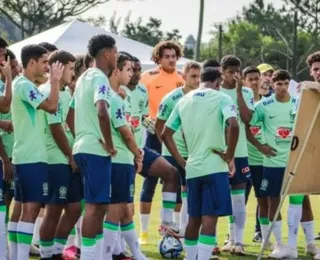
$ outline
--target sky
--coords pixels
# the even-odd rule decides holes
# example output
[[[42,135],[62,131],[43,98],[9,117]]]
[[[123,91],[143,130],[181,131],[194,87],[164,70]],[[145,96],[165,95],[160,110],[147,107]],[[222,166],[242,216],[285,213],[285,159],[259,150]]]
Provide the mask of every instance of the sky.
[[[190,34],[194,35],[196,37],[198,28],[199,12],[199,0],[118,0],[110,0],[110,1],[97,7],[93,8],[81,16],[84,17],[104,15],[108,19],[116,11],[118,17],[125,17],[131,11],[131,20],[134,21],[138,18],[141,17],[143,21],[147,21],[151,17],[157,18],[162,20],[162,27],[163,31],[169,31],[173,29],[179,29],[184,39]],[[241,12],[242,7],[248,4],[254,0],[205,0],[204,26],[203,29],[203,41],[206,41],[210,39],[210,32],[212,24],[221,22],[225,22],[229,19],[231,19]],[[266,3],[272,3],[279,7],[283,4],[283,0],[265,0]]]

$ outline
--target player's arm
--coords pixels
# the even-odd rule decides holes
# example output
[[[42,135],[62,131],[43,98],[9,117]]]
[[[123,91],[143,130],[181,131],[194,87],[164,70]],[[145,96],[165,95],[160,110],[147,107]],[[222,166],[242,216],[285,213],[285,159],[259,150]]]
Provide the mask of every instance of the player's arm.
[[[242,90],[242,88],[237,88],[237,101],[239,109],[241,121],[242,120],[245,124],[249,124],[252,118],[254,108],[253,101],[253,96],[251,97],[252,92],[251,94],[250,90],[247,96],[246,94],[246,99],[244,96]]]
[[[180,166],[184,168],[186,163],[184,159],[180,154],[178,150],[175,142],[173,138],[174,133],[178,130],[181,125],[181,119],[179,115],[178,108],[179,107],[175,106],[165,125],[161,135],[161,138],[166,146],[171,155],[172,155]]]
[[[164,97],[160,104],[160,105],[157,112],[157,116],[155,124],[155,127],[156,133],[160,141],[162,141],[161,136],[163,130],[166,122],[169,117],[171,112],[172,112],[172,109],[170,109],[170,98],[168,97]]]
[[[74,138],[75,136],[75,122],[74,119],[75,121],[74,105],[75,107],[74,96],[71,100],[69,109],[66,120],[68,126],[73,136]]]
[[[4,131],[9,133],[13,132],[13,128],[12,121],[8,120],[0,120],[0,129],[4,130]]]
[[[239,126],[238,122],[237,117],[231,117],[227,119],[228,126],[227,139],[227,149],[226,154],[227,162],[228,162],[234,158],[234,155],[238,140],[239,134]]]
[[[0,97],[0,112],[3,113],[8,113],[10,109],[10,107],[12,96],[12,77],[10,61],[10,57],[8,55],[8,58],[4,66],[1,66],[0,64],[0,70],[3,75],[5,78],[5,87],[4,91],[3,96]]]
[[[13,175],[13,170],[12,165],[8,156],[6,152],[3,144],[2,137],[0,137],[0,158],[2,162],[3,172],[4,176],[3,177],[3,181],[4,179],[7,183],[8,182],[12,179]]]

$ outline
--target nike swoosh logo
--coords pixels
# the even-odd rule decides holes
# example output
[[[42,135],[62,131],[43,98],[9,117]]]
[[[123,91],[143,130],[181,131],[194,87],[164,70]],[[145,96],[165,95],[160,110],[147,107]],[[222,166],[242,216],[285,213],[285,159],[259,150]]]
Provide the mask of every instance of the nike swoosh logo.
[[[269,116],[270,119],[272,119],[276,117],[277,116]]]
[[[161,86],[156,86],[156,89],[163,87],[160,85]]]

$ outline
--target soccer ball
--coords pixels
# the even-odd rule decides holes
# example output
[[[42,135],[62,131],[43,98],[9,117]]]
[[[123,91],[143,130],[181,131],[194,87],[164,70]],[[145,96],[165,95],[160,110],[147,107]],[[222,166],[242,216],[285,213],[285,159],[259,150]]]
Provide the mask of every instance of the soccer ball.
[[[178,258],[181,254],[183,250],[183,247],[179,239],[174,237],[170,235],[165,235],[167,236],[164,236],[159,245],[159,252],[162,257],[168,259],[173,259]]]

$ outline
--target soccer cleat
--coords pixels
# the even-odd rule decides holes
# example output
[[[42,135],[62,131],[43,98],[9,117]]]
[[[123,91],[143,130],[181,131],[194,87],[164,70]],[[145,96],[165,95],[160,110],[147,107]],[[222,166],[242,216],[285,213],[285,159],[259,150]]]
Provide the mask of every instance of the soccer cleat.
[[[222,252],[232,252],[233,247],[234,245],[234,241],[230,240],[226,243],[228,244],[225,244],[222,248]]]
[[[318,254],[319,253],[319,249],[317,248],[315,244],[312,243],[312,244],[307,245],[306,250],[307,251],[305,251],[307,255],[314,256]]]
[[[40,252],[39,248],[34,245],[31,245],[29,253],[29,256],[34,257],[40,257]]]
[[[269,241],[266,246],[265,249],[268,250],[273,251],[275,249],[275,245],[271,242]],[[263,246],[263,244],[261,244],[261,249]]]
[[[160,225],[159,230],[160,237],[161,236],[170,235],[177,238],[182,238],[184,237],[179,234],[179,230],[175,230],[174,225],[173,223],[168,223],[164,222]]]
[[[122,253],[118,255],[112,255],[112,259],[115,260],[134,260],[134,258],[126,256],[126,255]]]
[[[286,247],[282,245],[280,246],[275,246],[275,248],[271,253],[270,255],[269,253],[269,258],[277,259],[281,259],[285,257],[288,253],[288,251]]]
[[[142,245],[148,245],[148,232],[142,232],[140,233],[139,244]]]
[[[66,248],[63,253],[63,258],[69,260],[73,260],[80,259],[80,249],[75,246],[71,246],[67,248]]]
[[[315,255],[314,259],[316,260],[320,260],[320,252],[319,252]]]
[[[242,244],[237,244],[235,245],[234,245],[231,251],[231,254],[239,256],[245,256],[246,254],[245,252]]]
[[[222,254],[221,253],[220,249],[218,245],[215,245],[214,249],[213,250],[212,255],[215,256]]]
[[[285,247],[285,249],[286,253],[284,257],[290,259],[294,259],[298,258],[298,253],[297,248],[292,247],[289,246]]]
[[[225,239],[224,244],[225,245],[229,242],[230,236],[231,235],[227,234]]]
[[[65,259],[62,254],[57,254],[59,255],[54,255],[52,256],[52,260],[65,260]]]
[[[257,243],[261,243],[262,241],[262,236],[261,232],[256,232],[252,240],[252,242]]]
[[[320,232],[316,235],[315,240],[320,240]]]

